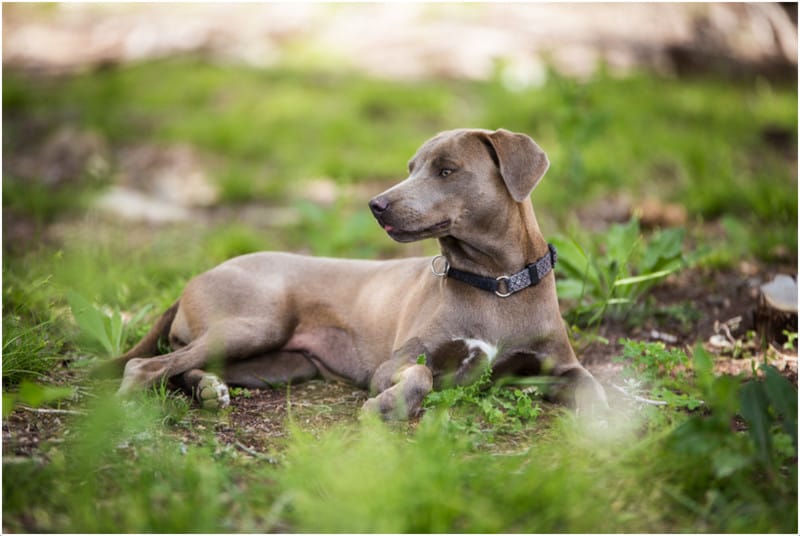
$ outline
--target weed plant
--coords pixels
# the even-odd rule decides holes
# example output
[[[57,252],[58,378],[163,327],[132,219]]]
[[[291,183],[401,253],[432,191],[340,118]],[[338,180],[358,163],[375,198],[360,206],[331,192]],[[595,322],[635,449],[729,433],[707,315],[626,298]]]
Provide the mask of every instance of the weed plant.
[[[424,407],[429,410],[440,411],[452,429],[470,436],[479,443],[492,442],[495,434],[519,432],[535,422],[542,410],[539,404],[540,392],[535,384],[526,388],[512,387],[499,383],[492,383],[492,370],[488,367],[475,382],[465,386],[455,386],[431,393],[425,398]]]
[[[558,247],[559,257],[557,289],[560,298],[573,301],[574,305],[567,317],[570,322],[585,326],[595,325],[608,316],[617,319],[630,311],[633,306],[641,303],[641,299],[647,291],[670,274],[688,265],[690,261],[683,255],[683,244],[684,230],[679,228],[660,231],[646,239],[641,233],[638,220],[634,218],[625,224],[614,224],[604,233],[587,240],[591,247],[583,248],[576,240],[556,236],[551,240]]]
[[[687,377],[687,370],[690,360],[682,350],[677,348],[667,348],[664,343],[621,339],[622,355],[614,358],[613,361],[624,364],[622,374],[626,378],[628,389],[647,391],[649,397],[667,404],[672,407],[684,407],[692,411],[701,406],[703,402]]]
[[[113,310],[110,315],[94,306],[78,293],[70,292],[67,297],[73,316],[82,333],[90,337],[92,341],[100,345],[108,358],[119,357],[123,352],[124,331],[139,323],[150,308],[149,305],[143,308],[128,322],[124,323],[118,307]]]

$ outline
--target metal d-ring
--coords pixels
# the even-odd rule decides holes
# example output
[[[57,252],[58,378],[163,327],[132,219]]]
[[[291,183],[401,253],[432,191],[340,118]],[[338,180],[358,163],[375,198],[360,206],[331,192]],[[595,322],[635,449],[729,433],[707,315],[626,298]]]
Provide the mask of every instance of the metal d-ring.
[[[449,271],[450,267],[449,263],[446,258],[442,255],[438,255],[432,259],[430,268],[433,274],[438,277],[446,277]],[[444,263],[443,270],[440,272],[436,270],[435,262],[439,259],[443,259]]]
[[[510,277],[504,275],[496,278],[496,280],[498,283],[498,290],[495,291],[495,294],[500,297],[504,298],[509,296],[514,293],[510,289],[509,285]],[[501,281],[505,281],[507,293],[501,293],[499,289],[499,285]]]

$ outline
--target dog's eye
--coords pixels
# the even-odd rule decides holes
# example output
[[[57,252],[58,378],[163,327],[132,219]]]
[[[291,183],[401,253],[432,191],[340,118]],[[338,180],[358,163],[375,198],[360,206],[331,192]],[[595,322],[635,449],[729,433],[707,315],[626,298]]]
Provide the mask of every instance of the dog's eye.
[[[439,176],[444,177],[446,177],[452,173],[454,171],[451,169],[445,168],[440,171]]]

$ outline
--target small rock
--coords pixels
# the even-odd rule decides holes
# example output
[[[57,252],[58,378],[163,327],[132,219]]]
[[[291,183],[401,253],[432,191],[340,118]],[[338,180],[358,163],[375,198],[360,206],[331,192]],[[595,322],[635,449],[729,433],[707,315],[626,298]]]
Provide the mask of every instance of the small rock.
[[[734,346],[724,335],[718,334],[714,334],[709,339],[709,344],[715,349],[721,351],[732,350]]]
[[[632,212],[631,205],[631,201],[627,195],[621,194],[603,198],[597,202],[591,203],[585,206],[578,207],[577,214],[582,226],[594,231],[604,231],[611,223],[623,223],[629,220]]]
[[[61,126],[39,144],[32,145],[11,153],[5,164],[10,175],[39,181],[49,186],[60,186],[81,181],[88,176],[102,176],[109,171],[109,154],[107,145],[104,139],[92,131],[82,130],[69,126]]]
[[[640,222],[643,227],[679,227],[685,225],[687,221],[687,211],[682,205],[674,203],[668,203],[656,198],[647,198],[639,203],[633,211],[639,215]]]
[[[218,190],[209,180],[206,169],[209,165],[204,158],[188,145],[179,145],[168,147],[144,144],[125,148],[118,153],[120,184],[131,189],[138,190],[161,201],[186,207],[205,207],[213,205],[218,201]]]
[[[334,181],[328,178],[319,178],[303,182],[298,189],[298,197],[320,205],[329,206],[336,202],[339,196],[339,187]]]
[[[95,207],[111,216],[126,220],[158,224],[172,223],[186,221],[191,218],[191,213],[187,208],[157,199],[140,192],[126,188],[117,186],[110,189],[96,200]]]
[[[659,340],[664,342],[668,344],[675,344],[678,342],[678,338],[671,334],[658,331],[654,329],[650,331],[650,337],[655,340]]]
[[[743,274],[747,276],[756,276],[759,272],[759,267],[756,263],[748,261],[741,261],[739,264],[739,271]]]

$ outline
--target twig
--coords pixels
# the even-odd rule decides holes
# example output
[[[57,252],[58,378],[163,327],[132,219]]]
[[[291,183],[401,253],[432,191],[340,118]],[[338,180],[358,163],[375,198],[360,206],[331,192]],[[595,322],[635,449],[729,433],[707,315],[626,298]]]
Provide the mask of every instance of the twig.
[[[33,462],[39,465],[45,465],[46,461],[42,457],[36,456],[7,456],[3,458],[3,464],[21,464],[26,463]]]
[[[277,463],[277,461],[273,458],[247,446],[237,440],[234,443],[235,446],[243,451],[248,454],[258,459],[264,460],[271,464]]]
[[[73,410],[50,408],[35,408],[24,405],[18,405],[17,408],[32,412],[46,414],[52,414],[75,415],[84,416],[88,413],[81,411],[77,410]]]
[[[79,388],[77,388],[77,393],[82,396],[85,396],[97,399],[97,395],[92,393],[89,391],[85,389]]]
[[[660,401],[644,398],[635,394],[630,393],[623,388],[615,384],[611,386],[625,395],[639,402],[652,405],[661,406],[667,405],[667,401]]]

